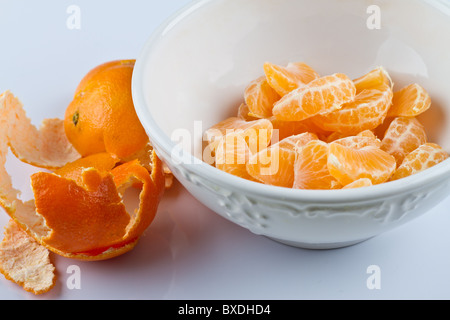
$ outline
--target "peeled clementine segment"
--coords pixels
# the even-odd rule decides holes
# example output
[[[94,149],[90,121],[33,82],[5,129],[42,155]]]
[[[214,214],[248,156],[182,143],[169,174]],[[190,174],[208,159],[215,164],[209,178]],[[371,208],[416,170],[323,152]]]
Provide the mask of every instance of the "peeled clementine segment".
[[[333,132],[326,137],[326,142],[330,143],[337,140],[344,138],[351,137],[355,136],[353,135],[349,134],[345,134],[340,132],[334,131],[336,132]],[[377,139],[377,137],[373,131],[371,130],[366,130],[359,132],[356,136],[360,136],[370,138]]]
[[[388,117],[396,117],[401,116],[414,117],[424,112],[430,108],[431,104],[431,99],[429,95],[425,89],[416,83],[407,86],[398,91],[394,92],[393,99],[393,103],[391,107],[388,112]]]
[[[371,180],[367,178],[362,178],[357,180],[343,187],[342,189],[351,189],[364,187],[371,186],[373,185]]]
[[[351,81],[345,74],[337,73],[321,77],[307,64],[299,62],[282,66],[267,62],[263,65],[265,76],[253,81],[247,88],[253,101],[246,99],[239,107],[236,118],[228,118],[206,131],[208,147],[214,150],[219,143],[223,145],[223,139],[234,132],[240,132],[241,139],[246,141],[240,147],[227,152],[221,149],[221,162],[227,156],[234,160],[238,158],[245,159],[239,165],[227,166],[221,165],[223,169],[241,177],[265,184],[303,189],[348,189],[379,184],[389,180],[406,155],[427,142],[425,130],[415,117],[430,108],[431,99],[424,89],[417,84],[412,84],[394,93],[394,84],[387,70],[380,66]],[[267,124],[259,121],[271,122],[271,140],[263,139],[258,133],[251,135],[255,128],[265,128]],[[315,139],[292,148],[290,141],[303,134],[314,135]],[[245,161],[248,175],[243,171]],[[252,146],[250,142],[260,140]],[[293,164],[293,150],[296,156]],[[292,177],[292,166],[294,166],[294,176]],[[249,135],[257,138],[248,139]],[[267,89],[268,84],[273,91]]]
[[[356,149],[351,147],[347,147],[335,142],[329,144],[328,160],[327,164],[330,174],[338,180],[344,186],[362,178],[367,178],[371,180],[372,184],[379,184],[387,181],[391,176],[396,168],[396,162],[394,157],[377,147],[371,146],[367,146],[360,149]]]
[[[22,104],[10,91],[6,91],[0,97],[0,127],[5,131],[1,138],[10,145],[11,150],[18,159],[32,165],[43,168],[52,169],[58,168],[69,162],[80,158],[80,154],[74,149],[64,133],[64,124],[62,120],[58,119],[45,119],[39,129],[35,127],[27,116]]]
[[[323,130],[313,123],[311,119],[307,119],[300,121],[286,121],[277,119],[275,116],[272,116],[267,118],[272,124],[273,129],[272,140],[279,141],[290,136],[308,132],[314,133],[320,136],[325,136],[329,134],[327,131]],[[259,120],[259,118],[256,118],[251,115],[248,106],[243,102],[238,109],[238,113],[237,117],[242,120],[249,122]],[[217,132],[220,137],[221,132]]]
[[[8,279],[23,287],[27,291],[37,294],[41,294],[49,291],[55,284],[56,279],[55,268],[50,259],[49,252],[46,248],[42,246],[32,238],[15,223],[11,218],[5,229],[4,237],[0,245],[0,272]]]
[[[390,180],[397,180],[417,173],[427,169],[445,160],[449,157],[448,153],[440,146],[434,143],[425,143],[420,146],[408,154],[403,160],[401,164],[394,173]]]
[[[257,120],[260,118],[257,118],[251,115],[249,107],[245,103],[241,103],[241,104],[238,109],[237,117],[245,121],[250,121]]]
[[[330,143],[339,139],[345,138],[346,137],[353,136],[353,135],[341,133],[342,132],[332,132],[323,140],[326,141],[328,143]]]
[[[273,136],[272,141],[278,137],[278,141],[279,141],[293,135],[296,135],[307,132],[316,134],[320,138],[324,137],[328,135],[327,131],[323,130],[313,123],[310,118],[300,121],[288,121],[280,120],[273,116],[269,118],[273,126]]]
[[[216,168],[236,176],[251,180],[254,180],[248,173],[246,167],[250,157],[252,154],[244,137],[238,133],[231,133],[224,136],[219,143],[215,153],[215,164]]]
[[[358,94],[353,101],[342,105],[342,108],[330,113],[322,115],[318,115],[312,119],[315,124],[325,130],[347,134],[356,134],[362,131],[375,129],[377,127],[383,122],[386,117],[389,108],[392,102],[392,89],[388,86],[384,86],[382,90],[374,89],[365,89]]]
[[[329,145],[323,141],[317,140],[312,140],[304,145],[303,147],[298,148],[297,155],[294,166],[294,179],[293,188],[298,189],[336,189],[341,187],[340,183],[329,173],[327,165],[328,153]]]
[[[393,83],[391,79],[389,74],[383,67],[379,66],[368,73],[354,80],[353,80],[358,94],[364,90],[373,89],[383,90],[385,86],[393,88]]]
[[[374,139],[378,139],[374,132],[371,130],[364,130],[357,134],[357,136],[362,137],[370,138]]]
[[[323,130],[314,124],[310,119],[306,119],[302,121],[285,121],[277,119],[275,116],[272,116],[265,119],[269,120],[272,124],[273,130],[272,140],[279,141],[290,136],[295,135],[306,132],[312,132],[319,135],[327,135],[327,131]],[[237,117],[248,122],[258,120],[260,119],[251,116],[248,106],[244,103],[242,103],[239,108]]]
[[[224,136],[230,133],[239,133],[246,141],[252,153],[254,153],[267,147],[272,139],[273,126],[269,119],[260,119],[252,121],[246,121],[236,117],[232,117],[218,123],[204,132],[204,139],[209,143],[209,147],[214,151]]]
[[[300,147],[312,140],[317,140],[318,138],[314,133],[303,133],[301,134],[288,137],[251,156],[246,166],[248,173],[257,180],[266,184],[284,187],[292,187],[294,180],[294,165],[296,154],[296,148]]]
[[[328,113],[341,108],[342,104],[347,103],[353,100],[355,96],[356,90],[354,83],[344,74],[336,74],[325,76],[314,80],[309,83],[294,90],[284,96],[274,105],[273,112],[274,116],[279,120],[292,121],[300,121],[322,113]]]
[[[334,142],[338,143],[344,146],[350,147],[358,149],[368,146],[380,147],[381,145],[381,141],[375,136],[373,132],[369,130],[365,130],[354,136],[349,136],[341,138],[334,140]]]
[[[301,134],[302,133],[311,131],[309,126],[303,121],[287,121],[279,120],[274,117],[269,118],[273,126],[273,139],[278,138],[278,142],[282,140],[293,135]]]
[[[316,71],[306,64],[302,62],[291,62],[285,67],[266,62],[263,67],[267,81],[272,88],[281,96],[283,96],[295,89],[312,81],[319,77],[319,75]]]
[[[254,117],[261,118],[266,118],[272,116],[272,110],[274,103],[280,99],[279,95],[269,84],[264,76],[254,80],[247,86],[245,90],[244,95],[245,102],[248,107],[250,111],[250,115]]]
[[[394,156],[399,166],[406,155],[414,150],[421,145],[427,142],[427,137],[425,129],[421,123],[415,117],[396,117],[390,124],[382,140],[381,149]]]

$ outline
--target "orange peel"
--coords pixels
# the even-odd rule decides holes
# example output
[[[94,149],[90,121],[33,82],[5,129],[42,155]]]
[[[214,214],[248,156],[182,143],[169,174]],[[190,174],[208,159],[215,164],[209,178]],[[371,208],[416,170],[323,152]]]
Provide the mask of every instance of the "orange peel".
[[[137,240],[154,219],[160,199],[164,189],[164,176],[161,162],[154,153],[154,166],[151,174],[136,160],[120,165],[108,172],[92,167],[82,169],[81,178],[73,179],[60,176],[54,173],[38,172],[31,176],[31,183],[35,198],[34,202],[36,210],[29,210],[20,214],[16,212],[11,215],[30,235],[49,250],[62,256],[85,260],[99,260],[114,257],[128,251],[133,248]],[[139,196],[139,209],[132,213],[127,213],[122,195],[127,188],[135,186],[140,183],[142,189]]]
[[[12,219],[6,230],[4,239],[0,246],[0,270],[7,278],[22,286],[27,290],[36,294],[47,292],[54,286],[54,267],[47,258],[51,251],[65,257],[90,261],[108,259],[130,251],[137,243],[142,234],[154,219],[161,198],[165,190],[166,178],[170,171],[166,169],[152,148],[147,148],[145,153],[138,159],[124,161],[109,153],[100,153],[81,158],[65,137],[62,121],[57,119],[45,120],[38,130],[27,117],[20,101],[8,91],[0,95],[0,205]],[[39,172],[31,175],[31,184],[35,199],[24,202],[19,197],[20,191],[13,187],[11,178],[5,167],[9,148],[19,160],[54,172]],[[138,208],[132,212],[128,212],[125,205],[125,193],[128,188],[140,188]],[[21,271],[33,269],[32,261],[39,263],[46,268],[32,280],[21,277]],[[18,257],[24,263],[13,266],[7,264],[11,255]],[[23,242],[24,246],[15,248],[14,246]]]
[[[55,286],[56,278],[54,273],[55,269],[50,260],[49,251],[38,243],[25,232],[11,219],[5,229],[5,235],[3,240],[0,244],[0,272],[8,279],[22,286],[27,291],[37,294],[45,293]]]
[[[75,150],[64,134],[64,122],[60,119],[45,119],[38,130],[27,116],[22,104],[10,91],[6,91],[0,97],[0,126],[2,131],[1,135],[3,143],[8,142],[11,150],[17,158],[26,163],[42,168],[53,169],[61,167],[67,163],[80,158],[80,154]]]

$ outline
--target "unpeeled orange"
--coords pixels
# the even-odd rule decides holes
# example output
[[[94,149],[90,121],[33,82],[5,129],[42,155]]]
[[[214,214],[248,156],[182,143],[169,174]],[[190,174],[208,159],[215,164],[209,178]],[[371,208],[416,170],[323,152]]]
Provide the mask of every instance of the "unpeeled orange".
[[[92,69],[80,82],[76,90],[72,101],[66,109],[64,124],[66,136],[78,152],[83,156],[104,152],[111,153],[122,159],[127,158],[144,148],[148,141],[148,137],[138,118],[133,104],[131,92],[131,81],[135,60],[117,60],[102,64]]]

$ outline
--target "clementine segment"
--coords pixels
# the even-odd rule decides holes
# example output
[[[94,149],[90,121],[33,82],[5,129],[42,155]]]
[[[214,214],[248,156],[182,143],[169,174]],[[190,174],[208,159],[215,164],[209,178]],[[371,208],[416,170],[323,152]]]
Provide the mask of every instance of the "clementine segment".
[[[327,167],[329,146],[325,142],[318,140],[314,140],[309,142],[304,146],[298,149],[294,167],[294,180],[293,189],[339,189],[341,186],[337,179],[331,175]]]
[[[372,131],[368,130],[365,130],[354,136],[350,136],[341,138],[334,140],[335,143],[338,143],[344,146],[359,149],[368,146],[381,147],[381,141],[374,135]]]
[[[246,88],[244,94],[245,103],[246,103],[250,111],[250,115],[257,118],[264,118],[272,116],[272,110],[274,103],[280,99],[280,97],[276,91],[270,86],[265,77],[261,77],[251,82]]]
[[[337,140],[350,137],[354,137],[355,135],[340,133],[342,132],[332,132],[331,134],[326,137],[326,142],[330,143]],[[371,130],[366,130],[359,132],[356,136],[360,137],[364,137],[369,138],[378,139],[374,132]]]
[[[447,158],[448,154],[440,147],[429,142],[424,128],[415,117],[430,108],[431,99],[424,89],[416,83],[394,92],[394,84],[387,70],[380,66],[354,80],[341,73],[321,77],[305,63],[297,62],[282,66],[267,62],[263,66],[265,78],[261,77],[249,85],[253,92],[252,98],[265,97],[252,112],[246,99],[240,106],[236,118],[226,119],[206,131],[208,147],[215,148],[218,144],[222,144],[219,157],[221,161],[227,156],[232,160],[243,159],[239,165],[220,165],[216,167],[241,177],[265,184],[298,189],[351,189],[379,184],[411,174],[417,170],[423,170]],[[249,137],[254,129],[267,127],[271,129],[271,140],[265,139],[251,147]],[[224,140],[234,130],[240,133],[243,144],[225,153]],[[272,100],[268,99],[265,91],[272,92]],[[274,91],[266,91],[267,83]],[[261,139],[257,132],[254,137]]]
[[[273,126],[273,139],[276,139],[277,136],[279,140],[284,139],[293,135],[298,135],[298,134],[307,132],[316,134],[320,139],[326,136],[330,133],[324,130],[323,130],[314,124],[314,122],[310,118],[300,121],[290,121],[280,120],[273,116],[269,118]]]
[[[388,86],[384,86],[382,90],[372,89],[365,89],[358,94],[353,101],[342,105],[342,108],[333,112],[323,115],[318,115],[312,119],[315,124],[325,130],[347,134],[356,134],[362,131],[375,129],[377,127],[383,122],[392,103],[392,89]]]
[[[358,94],[364,90],[374,89],[383,90],[386,86],[392,89],[393,87],[393,83],[388,72],[381,66],[374,69],[368,73],[354,80],[353,80]]]
[[[247,164],[251,155],[252,154],[244,137],[238,133],[230,133],[220,140],[215,153],[215,165],[218,169],[236,176],[251,180],[254,179],[247,173],[246,164]]]
[[[343,187],[342,189],[351,189],[364,187],[371,186],[373,185],[371,180],[367,178],[362,178],[357,180]]]
[[[448,153],[441,147],[434,143],[425,143],[414,150],[407,155],[403,160],[401,164],[394,173],[391,180],[397,180],[417,173],[432,167],[441,162],[445,160],[449,157]]]
[[[266,184],[285,187],[292,187],[294,180],[294,166],[296,155],[296,149],[302,146],[312,140],[317,140],[318,138],[314,133],[303,133],[298,135],[288,137],[250,157],[246,167],[249,174],[257,180]]]
[[[250,121],[246,121],[236,117],[231,117],[222,121],[205,131],[203,136],[212,152],[214,152],[219,144],[222,138],[231,133],[238,133],[245,139],[252,153],[254,153],[267,147],[272,139],[273,130],[273,126],[269,119],[261,119]]]
[[[427,142],[427,137],[425,129],[421,123],[415,117],[396,117],[390,124],[382,140],[381,149],[394,156],[399,166],[406,155],[421,145]]]
[[[273,112],[274,116],[279,120],[292,121],[298,121],[306,119],[321,113],[328,113],[341,108],[342,104],[352,101],[355,97],[356,89],[354,83],[344,74],[332,74],[334,75],[325,76],[314,80],[309,83],[294,90],[284,96],[274,105]]]
[[[388,117],[396,117],[400,116],[415,117],[429,109],[431,105],[431,99],[429,95],[424,88],[419,85],[415,83],[409,85],[394,93],[393,98],[393,104],[388,113]]]
[[[317,134],[321,136],[325,136],[329,133],[326,131],[321,129],[312,122],[311,119],[306,119],[302,121],[285,121],[277,119],[275,116],[269,116],[271,117],[265,118],[271,122],[273,131],[272,138],[276,140],[276,141],[280,141],[290,136],[299,134],[307,132],[311,132]],[[259,118],[253,117],[250,112],[248,107],[244,102],[239,106],[238,111],[237,118],[249,122],[259,120]],[[230,122],[227,128],[231,129],[233,126]],[[223,134],[219,131],[218,134],[220,136]]]
[[[306,64],[302,62],[289,63],[286,67],[280,66],[269,62],[265,62],[263,67],[266,78],[269,84],[281,97],[287,94],[293,90],[310,82],[320,77],[316,71]]]
[[[241,104],[238,109],[237,117],[245,121],[250,121],[257,120],[260,118],[257,118],[251,115],[249,107],[244,103],[241,103]]]
[[[372,146],[368,146],[358,149],[344,146],[336,142],[332,142],[329,148],[327,164],[330,174],[340,182],[344,186],[362,178],[367,178],[371,180],[372,184],[379,184],[387,181],[393,173],[396,168],[396,163],[395,158],[379,148]]]

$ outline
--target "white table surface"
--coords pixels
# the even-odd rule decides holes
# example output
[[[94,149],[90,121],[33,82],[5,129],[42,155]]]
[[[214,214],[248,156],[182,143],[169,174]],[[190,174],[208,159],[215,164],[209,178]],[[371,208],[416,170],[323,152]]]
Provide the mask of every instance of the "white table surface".
[[[0,276],[0,299],[260,299],[450,299],[450,231],[450,197],[421,217],[401,227],[357,245],[336,250],[316,251],[290,247],[256,235],[224,219],[203,206],[177,183],[166,193],[155,220],[133,251],[114,259],[98,262],[82,262],[52,255],[58,278],[56,286],[48,293],[38,296],[26,292],[11,282]],[[28,115],[37,126],[43,118],[62,117],[77,84],[87,71],[98,64],[115,59],[136,58],[149,35],[164,20],[190,0],[158,0],[32,1],[0,0],[0,92],[9,89],[22,100]],[[24,197],[29,196],[29,174],[37,170],[10,158],[8,167],[16,187],[24,189]],[[80,29],[69,29],[66,23],[71,14],[66,11],[70,5],[76,5],[80,11]],[[79,266],[81,288],[70,289],[67,283],[71,265]],[[379,266],[380,289],[368,289],[367,280],[374,275],[367,272],[368,266]],[[9,219],[6,213],[0,211],[0,223],[3,227]]]

